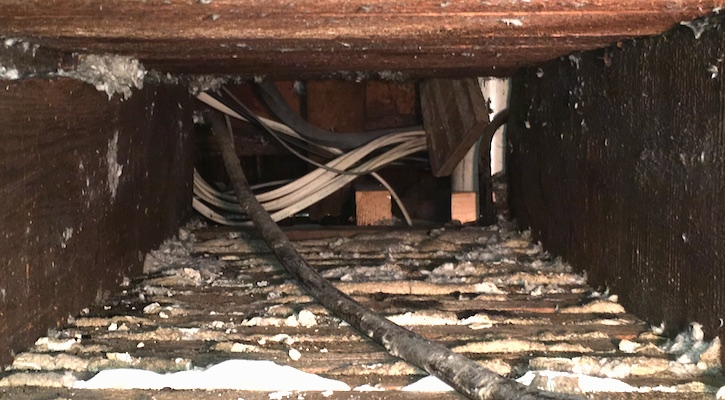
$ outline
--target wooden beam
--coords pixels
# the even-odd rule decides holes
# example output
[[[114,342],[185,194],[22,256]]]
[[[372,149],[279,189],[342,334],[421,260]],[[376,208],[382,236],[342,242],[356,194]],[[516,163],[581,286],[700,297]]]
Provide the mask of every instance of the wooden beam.
[[[531,228],[533,240],[540,240],[552,256],[563,256],[577,270],[586,270],[590,284],[605,286],[618,295],[621,303],[651,324],[665,324],[670,335],[687,328],[691,321],[698,321],[709,339],[716,334],[725,341],[722,319],[725,314],[725,173],[725,107],[722,70],[717,54],[725,54],[725,37],[720,29],[705,30],[697,40],[691,31],[681,31],[624,45],[621,49],[585,53],[577,66],[561,59],[522,71],[512,79],[511,120],[508,125],[510,147],[508,176],[512,212],[523,229]]]
[[[365,83],[366,87],[365,94],[365,130],[372,130],[413,126],[421,124],[419,108],[419,102],[417,96],[417,86],[415,82],[407,82],[401,83],[370,80]]]
[[[260,74],[277,77],[327,74],[344,72],[363,75],[373,70],[385,76],[467,73],[505,74],[519,67],[581,50],[602,47],[627,38],[658,34],[684,21],[704,15],[724,4],[723,0],[661,0],[561,1],[537,0],[513,2],[509,0],[407,1],[392,2],[384,0],[302,0],[291,2],[286,0],[250,1],[217,0],[206,2],[183,0],[154,0],[140,1],[108,0],[101,3],[83,0],[11,1],[0,3],[0,36],[25,38],[42,46],[69,52],[111,53],[135,56],[150,68],[173,72]]]
[[[461,80],[433,79],[422,82],[420,86],[421,96],[421,105],[429,151],[432,172],[435,177],[449,176],[479,138],[489,122],[488,109],[479,85],[475,78]]]
[[[177,232],[178,226],[190,215],[191,187],[194,148],[192,140],[191,98],[183,87],[147,85],[124,101],[119,95],[111,99],[90,85],[70,79],[55,79],[27,79],[5,82],[0,93],[0,124],[5,127],[0,139],[0,194],[7,205],[0,213],[3,238],[0,243],[0,366],[9,363],[12,354],[28,348],[37,337],[78,312],[82,305],[91,303],[117,287],[122,278],[141,273],[142,254]]]

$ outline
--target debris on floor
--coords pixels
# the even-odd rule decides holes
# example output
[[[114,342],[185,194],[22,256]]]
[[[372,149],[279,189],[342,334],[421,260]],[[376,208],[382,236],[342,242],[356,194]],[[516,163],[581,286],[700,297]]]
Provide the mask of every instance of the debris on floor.
[[[230,399],[347,398],[354,392],[356,398],[400,398],[461,398],[441,382],[380,349],[316,303],[295,284],[253,231],[239,231],[196,224],[181,229],[179,236],[146,255],[143,276],[126,280],[120,289],[103,304],[81,310],[63,329],[52,330],[27,352],[18,355],[0,376],[0,398],[19,398],[53,392],[69,399],[115,389],[160,390],[233,390]],[[376,228],[342,236],[332,229],[322,238],[295,241],[296,247],[307,260],[342,291],[395,322],[462,353],[498,373],[542,389],[584,394],[591,398],[613,392],[639,396],[621,398],[712,398],[725,381],[721,373],[719,340],[706,342],[699,323],[670,341],[622,308],[614,294],[593,292],[582,275],[532,242],[528,234],[495,227],[452,227],[431,230]]]

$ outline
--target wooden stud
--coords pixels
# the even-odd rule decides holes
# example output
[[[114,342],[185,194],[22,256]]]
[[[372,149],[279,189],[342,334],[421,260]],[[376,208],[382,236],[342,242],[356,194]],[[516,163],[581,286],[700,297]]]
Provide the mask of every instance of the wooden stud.
[[[478,211],[477,192],[453,192],[451,195],[451,219],[460,221],[462,223],[475,222],[478,217]]]
[[[384,189],[370,186],[364,186],[362,187],[356,187],[355,197],[356,211],[356,220],[358,226],[380,225],[383,222],[392,220],[392,208],[390,192]]]
[[[30,346],[37,337],[78,311],[80,305],[92,303],[109,290],[117,288],[122,276],[134,276],[141,273],[142,260],[137,257],[177,232],[179,225],[189,218],[194,149],[191,111],[195,105],[182,86],[146,84],[127,99],[117,95],[110,99],[91,85],[67,78],[30,78],[4,82],[0,95],[0,126],[4,127],[0,140],[0,194],[7,205],[0,216],[3,238],[0,242],[0,367],[12,362],[12,352],[19,353]]]

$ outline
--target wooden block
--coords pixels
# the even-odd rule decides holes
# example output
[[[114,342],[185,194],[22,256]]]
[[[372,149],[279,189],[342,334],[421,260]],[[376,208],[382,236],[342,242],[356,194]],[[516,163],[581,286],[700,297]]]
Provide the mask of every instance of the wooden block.
[[[422,82],[420,86],[421,105],[428,146],[431,167],[433,175],[438,177],[450,175],[465,155],[478,139],[489,122],[489,111],[477,80],[473,78],[459,80],[443,79],[433,79]]]
[[[391,195],[387,190],[381,189],[358,189],[355,194],[356,214],[357,226],[378,225],[385,221],[388,221],[392,219]]]
[[[453,192],[451,195],[451,219],[460,221],[462,223],[473,222],[477,220],[478,216],[478,205],[476,192]]]

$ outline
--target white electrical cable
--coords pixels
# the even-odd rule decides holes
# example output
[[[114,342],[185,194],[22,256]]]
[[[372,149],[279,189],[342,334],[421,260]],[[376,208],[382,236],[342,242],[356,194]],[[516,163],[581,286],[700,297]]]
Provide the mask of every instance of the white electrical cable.
[[[413,225],[410,217],[400,199],[390,185],[374,171],[392,162],[426,149],[424,131],[416,130],[407,132],[399,132],[378,138],[361,147],[345,153],[338,149],[315,145],[319,149],[339,156],[325,164],[324,168],[319,167],[302,177],[276,189],[257,195],[264,208],[270,211],[276,211],[271,215],[275,221],[290,217],[333,193],[352,181],[361,174],[370,174],[388,190],[400,209],[408,225]],[[194,193],[198,198],[194,198],[193,205],[198,212],[217,223],[228,225],[243,225],[247,222],[225,217],[208,206],[204,202],[225,211],[233,213],[240,213],[241,209],[232,195],[218,191],[210,185],[195,170],[194,179]],[[198,95],[199,100],[229,116],[245,121],[246,119],[224,104],[206,93]],[[263,124],[281,134],[304,141],[302,137],[285,125],[261,117],[257,117]],[[390,148],[357,166],[355,165],[374,152],[386,147]]]
[[[302,187],[298,190],[282,198],[263,203],[266,209],[271,210],[281,210],[304,202],[308,202],[312,199],[319,196],[336,181],[343,181],[346,183],[340,184],[334,184],[336,190],[355,179],[356,176],[331,174],[327,171],[324,171],[323,176]],[[351,171],[358,172],[363,172],[387,164],[386,160],[393,160],[402,157],[401,154],[409,154],[410,146],[419,144],[420,140],[418,142],[412,141],[400,145],[396,147],[390,152],[385,153],[365,163],[360,168],[355,168]],[[420,151],[420,148],[414,147],[415,151]],[[340,179],[341,175],[349,179]]]
[[[201,101],[211,107],[241,121],[249,122],[247,119],[240,115],[220,101],[206,93],[201,93],[196,97]],[[302,141],[307,141],[289,127],[278,122],[262,117],[256,117],[269,128],[277,132]],[[371,172],[371,175],[390,191],[392,196],[401,210],[408,224],[413,225],[402,202],[390,185],[378,174]],[[345,152],[336,148],[323,146],[307,142],[311,145],[316,147],[320,150],[325,151],[334,155],[341,155]],[[423,136],[426,132],[419,130],[414,130],[410,132],[420,132]],[[404,134],[409,132],[399,132],[395,134]]]
[[[251,226],[251,221],[240,221],[232,219],[227,218],[209,207],[197,198],[195,196],[192,200],[192,204],[193,208],[203,216],[212,221],[223,225],[232,226],[244,226],[248,225]]]
[[[262,204],[269,211],[277,211],[272,215],[275,220],[283,219],[291,216],[341,188],[356,178],[354,175],[335,175],[323,170],[326,175],[316,180],[314,185],[303,186],[285,196]],[[363,171],[380,167],[398,159],[426,149],[425,138],[416,138],[407,141],[384,153],[377,156],[353,170],[358,171]],[[221,197],[229,196],[217,191],[207,183],[196,172],[194,182],[194,192],[202,200],[223,210],[233,212],[241,212],[241,207]],[[298,181],[289,184],[297,186]]]
[[[317,169],[289,184],[257,196],[267,210],[277,210],[286,206],[291,202],[295,202],[298,198],[314,192],[326,184],[331,179],[338,175],[326,170]],[[382,137],[361,148],[354,150],[328,163],[328,166],[346,170],[365,156],[380,147],[401,143],[409,143],[411,139],[419,139],[423,138],[423,132],[398,133],[393,137]],[[226,210],[238,212],[239,208],[232,195],[217,192],[209,185],[196,184],[200,177],[197,172],[195,176],[196,191],[207,192],[211,195],[219,198],[229,204]],[[360,172],[369,172],[375,169],[365,169],[355,168],[351,171]],[[386,164],[378,162],[373,164],[376,169]],[[391,162],[401,158],[393,157]],[[213,204],[221,207],[223,204]]]
[[[401,136],[397,137],[384,137],[375,140],[362,147],[349,152],[327,163],[327,166],[337,169],[367,173],[375,171],[373,170],[350,168],[378,148],[395,144],[413,137],[414,135]],[[333,172],[318,168],[298,180],[300,188],[311,188],[321,185],[322,180],[339,175]],[[280,193],[288,194],[282,188],[262,194],[257,197],[264,202],[280,197]],[[295,192],[299,189],[295,187]]]
[[[276,132],[305,143],[327,153],[335,155],[344,154],[341,150],[332,147],[328,147],[309,142],[289,127],[276,121],[265,118],[257,115],[256,118],[269,128]],[[251,123],[248,119],[242,116],[217,99],[202,91],[197,97],[197,99],[209,106],[229,116],[238,120]]]
[[[272,214],[274,220],[280,220],[291,216],[315,203],[321,199],[330,195],[355,179],[355,176],[341,175],[334,178],[335,182],[328,185],[313,196],[309,196],[294,204],[282,210]],[[423,138],[422,143],[415,147],[409,149],[405,152],[400,152],[396,159],[424,150],[426,147],[425,138]]]
[[[198,99],[211,107],[240,120],[249,122],[243,117],[218,100],[206,93],[202,93],[198,95]],[[395,191],[380,175],[375,172],[370,172],[371,176],[384,186],[390,192],[391,196],[398,206],[407,224],[412,227],[412,221],[407,210],[402,201]],[[300,140],[304,140],[301,136],[285,125],[262,117],[256,117],[263,123],[275,131]],[[310,143],[321,150],[337,155],[344,154],[341,150],[330,147],[320,146]],[[424,131],[420,131],[424,136]]]

